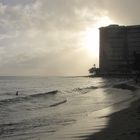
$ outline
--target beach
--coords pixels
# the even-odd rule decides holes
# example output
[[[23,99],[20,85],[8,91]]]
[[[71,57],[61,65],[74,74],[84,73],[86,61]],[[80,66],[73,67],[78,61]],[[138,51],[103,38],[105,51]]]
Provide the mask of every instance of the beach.
[[[136,109],[130,109],[134,111],[127,111],[127,113],[119,113],[124,111],[127,109],[131,108],[131,103],[136,104],[135,107],[136,108],[137,103],[135,103],[139,96],[139,85],[135,85],[131,79],[109,78],[103,78],[73,77],[1,77],[0,88],[0,139],[5,140],[73,140],[88,140],[95,139],[108,140],[112,138],[116,139],[125,133],[128,132],[127,127],[128,126],[129,131],[133,130],[137,132],[138,127],[134,129],[131,125],[134,123],[138,124],[138,120],[136,121],[128,121],[125,119],[131,120],[132,116],[136,117],[140,114],[133,115],[132,112],[135,112]],[[113,121],[117,122],[117,128],[114,124]],[[16,95],[16,91],[18,91],[18,96]],[[119,114],[125,114],[120,116],[118,118]],[[105,136],[109,134],[110,138]],[[127,125],[131,122],[133,122],[129,125]],[[123,127],[120,125],[123,124]]]
[[[132,82],[121,83],[123,84],[118,84],[113,87],[118,88],[120,88],[126,90],[130,90],[134,93],[134,97],[125,101],[119,102],[103,109],[94,112],[88,115],[84,118],[78,121],[74,124],[69,127],[65,128],[58,132],[58,136],[57,139],[61,139],[62,138],[68,140],[140,140],[140,101],[139,96],[140,98],[140,93],[139,86],[134,84],[136,83]],[[42,140],[45,140],[45,137],[43,137]],[[54,137],[53,140],[57,140]]]
[[[104,117],[109,117],[109,121],[107,127],[99,132],[92,135],[88,136],[85,140],[118,140],[140,140],[140,100],[136,100],[138,101],[133,102],[129,108],[123,110],[112,114],[113,115],[106,116]]]
[[[134,83],[135,82],[126,81],[119,84],[117,84],[113,86],[114,88],[119,89],[124,89],[119,91],[123,92],[120,94],[126,94],[125,92],[131,91],[133,95],[133,97],[125,100],[120,101],[101,109],[88,114],[88,115],[82,118],[81,118],[73,124],[72,124],[68,126],[64,127],[57,132],[56,132],[54,136],[47,137],[49,138],[47,139],[58,140],[64,139],[67,140],[138,140],[140,139],[139,135],[140,127],[139,125],[140,121],[140,101],[139,99],[140,95],[139,86]],[[41,140],[45,140],[47,136],[43,135],[45,136],[41,136]],[[110,89],[109,87],[108,92],[108,94]],[[93,92],[92,90],[91,93]]]
[[[88,136],[85,136],[85,140],[140,140],[140,101],[139,96],[137,100],[132,102],[129,107],[120,111],[119,111],[107,116],[103,116],[104,118],[108,118],[108,122],[105,128],[98,132]],[[140,94],[140,90],[137,90],[137,95],[139,95]]]

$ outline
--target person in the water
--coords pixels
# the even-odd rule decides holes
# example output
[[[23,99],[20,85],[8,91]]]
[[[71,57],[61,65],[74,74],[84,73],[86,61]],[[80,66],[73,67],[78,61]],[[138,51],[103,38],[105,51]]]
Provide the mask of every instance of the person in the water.
[[[18,96],[18,90],[16,93],[16,96]]]

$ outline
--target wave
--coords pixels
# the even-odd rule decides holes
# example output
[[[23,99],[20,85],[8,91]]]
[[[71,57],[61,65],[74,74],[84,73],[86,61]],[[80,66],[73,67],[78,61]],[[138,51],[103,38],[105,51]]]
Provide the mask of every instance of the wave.
[[[49,106],[49,107],[53,107],[63,104],[67,102],[66,98],[65,100],[55,103]]]
[[[124,83],[120,83],[122,84],[117,84],[112,87],[115,88],[121,89],[134,91],[137,90],[137,86],[136,88],[135,86]]]
[[[30,109],[34,108],[33,109],[37,107],[37,108],[42,107],[53,107],[63,104],[67,102],[67,100],[64,96],[64,99],[63,97],[58,95],[59,96],[54,96],[63,91],[54,90],[52,91],[46,92],[35,94],[29,95],[25,95],[24,93],[24,97],[22,94],[19,94],[17,97],[14,92],[12,98],[4,99],[0,100],[0,106],[8,106],[14,104],[22,103],[24,104],[25,102],[29,102],[32,104],[29,106],[34,106],[36,107],[31,107]],[[88,87],[76,88],[69,91],[65,91],[68,93],[72,93],[85,94],[89,92],[94,89],[95,89],[99,88],[94,86],[90,86]],[[11,95],[13,94],[9,93],[7,93]]]
[[[0,96],[6,96],[4,95],[9,96],[15,95],[14,94],[14,92],[4,92],[6,93],[1,93]]]
[[[53,90],[55,91],[52,91],[41,93],[30,95],[28,96],[31,97],[42,97],[43,95],[43,97],[47,95],[54,95],[58,93],[60,91],[57,90]]]
[[[43,98],[44,99],[46,97],[57,94],[59,91],[58,90],[54,90],[52,91],[41,93],[35,94],[26,96],[22,96],[22,98],[19,94],[17,97],[13,98],[0,100],[0,105],[7,105],[8,103],[8,105],[13,103],[17,103],[27,101],[31,101],[31,100]]]
[[[76,88],[71,91],[77,92],[81,92],[80,93],[84,94],[94,89],[98,89],[98,87],[92,86],[88,87],[78,88]]]

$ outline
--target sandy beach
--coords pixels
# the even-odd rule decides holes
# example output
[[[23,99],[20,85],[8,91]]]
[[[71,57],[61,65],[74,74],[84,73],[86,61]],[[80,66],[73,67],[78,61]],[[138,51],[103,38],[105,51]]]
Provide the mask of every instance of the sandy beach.
[[[140,100],[138,96],[138,99],[135,101],[131,103],[129,107],[120,111],[114,113],[108,116],[104,116],[104,118],[108,118],[109,121],[108,122],[107,126],[99,132],[93,134],[88,136],[86,136],[85,140],[140,140]],[[140,90],[137,90],[137,94],[139,94],[140,92]]]
[[[117,93],[120,90],[121,93],[117,96],[121,96],[128,93],[130,90],[133,95],[133,96],[119,102],[117,102],[104,108],[100,110],[95,111],[91,113],[87,114],[87,116],[81,118],[76,122],[68,126],[64,127],[57,132],[56,132],[54,136],[47,137],[49,138],[47,139],[60,140],[58,139],[73,140],[138,140],[140,139],[139,135],[140,129],[139,123],[140,119],[140,105],[139,96],[140,92],[139,90],[139,86],[134,84],[132,81],[127,81],[117,84],[112,87],[114,90],[116,87]],[[110,87],[106,92],[109,94],[113,91]],[[46,136],[45,135],[41,137],[41,140],[46,140]],[[89,94],[90,95],[94,94],[92,90]],[[101,90],[97,90],[98,93]],[[83,95],[87,97],[87,94]]]

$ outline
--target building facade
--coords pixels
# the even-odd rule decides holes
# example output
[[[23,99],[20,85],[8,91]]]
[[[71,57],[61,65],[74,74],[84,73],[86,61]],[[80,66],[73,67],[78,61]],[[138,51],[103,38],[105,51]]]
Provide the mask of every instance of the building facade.
[[[111,73],[120,72],[120,73],[128,71],[126,72],[128,72],[132,71],[133,67],[134,59],[134,53],[140,53],[140,25],[132,26],[123,26],[115,25],[111,25],[109,26],[100,28],[100,44],[99,65],[101,72],[105,73],[107,72]]]

